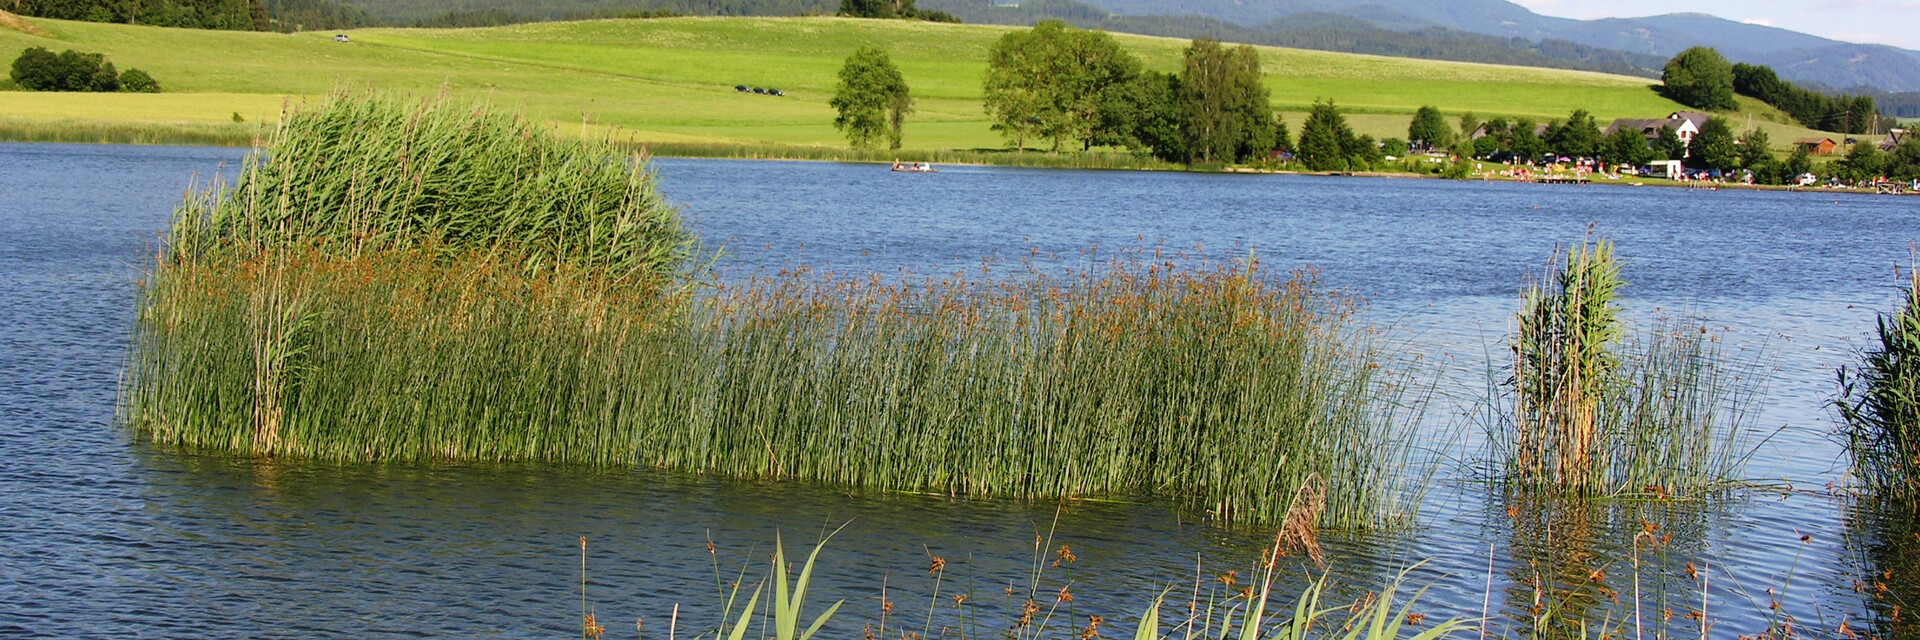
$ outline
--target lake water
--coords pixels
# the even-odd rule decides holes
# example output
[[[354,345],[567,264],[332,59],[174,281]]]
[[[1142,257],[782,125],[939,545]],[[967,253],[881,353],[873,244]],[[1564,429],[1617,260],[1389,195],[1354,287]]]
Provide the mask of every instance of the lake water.
[[[1037,533],[1073,547],[1080,560],[1044,572],[1040,588],[1049,594],[1071,579],[1076,599],[1055,618],[1082,627],[1090,613],[1108,618],[1107,637],[1131,633],[1130,619],[1165,584],[1248,566],[1262,537],[1194,524],[1154,504],[970,502],[911,495],[850,494],[830,487],[562,468],[329,466],[171,453],[140,444],[111,424],[140,272],[157,249],[169,210],[192,180],[230,173],[242,152],[222,149],[0,144],[0,635],[32,637],[415,637],[562,637],[579,632],[579,536],[590,539],[589,597],[612,637],[634,637],[633,621],[644,616],[647,638],[665,637],[673,603],[683,604],[679,635],[711,630],[722,583],[784,533],[790,551],[851,520],[823,554],[815,607],[847,598],[828,635],[845,640],[878,618],[881,583],[899,606],[889,625],[920,632],[931,597],[930,555],[949,559],[934,633],[997,635],[1006,629],[1007,584],[1027,590]],[[1435,618],[1530,608],[1529,559],[1603,568],[1600,586],[1631,593],[1630,535],[1648,521],[1674,537],[1643,569],[1650,607],[1683,611],[1699,588],[1680,577],[1687,562],[1707,569],[1716,638],[1763,630],[1772,618],[1768,588],[1799,624],[1825,630],[1872,614],[1852,587],[1867,570],[1885,570],[1884,533],[1824,491],[1846,470],[1827,409],[1836,367],[1851,361],[1879,311],[1897,304],[1895,268],[1909,264],[1920,233],[1920,198],[1372,179],[946,167],[939,175],[895,174],[873,165],[659,159],[661,184],[731,275],[801,265],[840,271],[940,275],[1037,256],[1042,265],[1084,265],[1129,248],[1157,247],[1209,258],[1259,257],[1274,268],[1316,267],[1324,283],[1368,299],[1367,318],[1442,387],[1425,427],[1441,435],[1483,384],[1486,353],[1497,353],[1521,284],[1560,247],[1593,231],[1618,242],[1630,318],[1693,313],[1724,329],[1741,358],[1758,352],[1774,370],[1756,426],[1777,434],[1757,451],[1746,475],[1778,486],[1701,506],[1602,505],[1587,512],[1508,518],[1505,504],[1449,469],[1426,501],[1420,529],[1400,535],[1330,538],[1334,574],[1347,594],[1421,559],[1415,582],[1435,584],[1420,609]],[[953,593],[969,593],[978,625],[951,616]],[[1618,619],[1627,608],[1580,602],[1571,607]],[[1471,432],[1445,451],[1459,461],[1473,457]]]

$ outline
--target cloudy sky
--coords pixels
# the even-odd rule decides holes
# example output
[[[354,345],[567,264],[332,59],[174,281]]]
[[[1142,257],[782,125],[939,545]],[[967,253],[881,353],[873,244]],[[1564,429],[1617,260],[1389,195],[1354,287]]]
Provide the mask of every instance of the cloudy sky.
[[[1684,11],[1706,13],[1738,21],[1770,25],[1844,41],[1890,44],[1911,49],[1920,49],[1920,0],[1688,0],[1684,2],[1669,0],[1513,0],[1539,14],[1584,19],[1607,17],[1636,17]]]

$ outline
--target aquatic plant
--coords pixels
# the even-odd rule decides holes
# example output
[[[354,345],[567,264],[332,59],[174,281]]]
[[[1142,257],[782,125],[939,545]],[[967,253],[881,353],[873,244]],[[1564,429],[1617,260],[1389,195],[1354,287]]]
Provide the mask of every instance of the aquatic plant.
[[[1550,262],[1545,278],[1526,290],[1511,346],[1511,375],[1488,403],[1490,436],[1503,479],[1528,489],[1589,496],[1634,493],[1660,498],[1694,494],[1723,486],[1736,478],[1753,449],[1751,421],[1766,378],[1756,353],[1736,361],[1723,351],[1721,337],[1696,320],[1659,317],[1644,332],[1629,338],[1614,300],[1623,283],[1609,243],[1603,240],[1570,248],[1564,262]]]
[[[618,281],[643,280],[657,285],[677,276],[690,252],[692,236],[681,228],[677,211],[663,202],[642,157],[619,154],[610,142],[556,136],[548,127],[491,107],[444,99],[418,100],[388,93],[337,93],[317,107],[284,116],[261,151],[250,155],[234,183],[193,194],[174,214],[168,240],[167,265],[208,264],[250,259],[264,252],[305,249],[347,258],[377,251],[427,249],[445,256],[483,254],[531,271],[550,270],[561,264],[592,269]]]
[[[741,281],[693,280],[682,270],[689,243],[642,166],[480,107],[375,96],[337,96],[316,110],[291,115],[230,188],[191,195],[175,217],[169,249],[146,282],[120,414],[139,435],[168,446],[345,461],[526,461],[637,466],[739,477],[805,479],[868,489],[1019,498],[1150,497],[1232,524],[1277,524],[1294,492],[1315,476],[1324,482],[1325,523],[1343,529],[1408,523],[1424,477],[1409,431],[1422,400],[1389,371],[1347,298],[1319,291],[1311,273],[1273,279],[1254,262],[1213,266],[1127,262],[1054,276],[1036,271],[983,280],[887,281],[796,272]]]
[[[1874,344],[1862,354],[1861,364],[1840,370],[1841,395],[1834,403],[1842,418],[1841,432],[1853,461],[1853,475],[1867,491],[1881,496],[1909,499],[1920,497],[1920,270],[1910,271],[1899,311],[1878,316]]]
[[[1524,296],[1513,345],[1515,397],[1517,401],[1517,435],[1514,459],[1518,475],[1539,482],[1549,482],[1580,492],[1597,484],[1595,464],[1598,410],[1619,361],[1613,350],[1621,332],[1612,298],[1622,285],[1610,242],[1602,241],[1596,245],[1582,244],[1569,250],[1564,264],[1550,264],[1546,281],[1534,284]]]
[[[1325,523],[1340,529],[1407,523],[1424,475],[1409,432],[1420,398],[1386,372],[1368,333],[1352,323],[1350,301],[1318,291],[1309,273],[1274,283],[1256,265],[1182,268],[1119,265],[1068,275],[898,283],[793,272],[664,300],[578,268],[528,274],[487,255],[449,261],[425,248],[343,258],[320,252],[277,252],[227,266],[169,266],[153,277],[145,292],[123,414],[142,436],[170,446],[347,461],[537,461],[639,466],[749,478],[804,479],[870,489],[1021,498],[1150,496],[1231,524],[1278,523],[1296,489],[1316,474],[1325,481]]]

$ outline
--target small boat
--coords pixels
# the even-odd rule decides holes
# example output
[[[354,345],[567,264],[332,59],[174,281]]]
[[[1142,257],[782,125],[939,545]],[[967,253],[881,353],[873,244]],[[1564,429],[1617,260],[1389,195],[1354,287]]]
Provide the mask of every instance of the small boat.
[[[911,163],[905,164],[895,161],[892,166],[891,170],[895,172],[934,173],[940,172],[929,163]]]

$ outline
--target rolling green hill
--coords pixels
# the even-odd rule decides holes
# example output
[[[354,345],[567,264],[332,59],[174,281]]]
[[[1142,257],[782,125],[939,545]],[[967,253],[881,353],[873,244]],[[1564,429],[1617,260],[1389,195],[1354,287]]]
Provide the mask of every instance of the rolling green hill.
[[[841,146],[827,103],[841,59],[861,45],[891,50],[919,101],[906,131],[910,148],[1001,148],[979,103],[986,51],[1008,27],[822,18],[686,18],[545,23],[482,29],[374,29],[350,31],[351,43],[335,43],[331,33],[222,32],[34,19],[46,37],[0,27],[0,58],[31,46],[105,53],[116,65],[147,70],[170,92],[157,95],[0,93],[0,118],[132,122],[216,122],[238,114],[248,121],[273,120],[280,106],[341,88],[365,87],[474,95],[522,108],[531,116],[591,131],[611,126],[640,141]],[[1661,116],[1679,107],[1650,91],[1646,79],[1586,72],[1408,59],[1262,47],[1262,62],[1275,104],[1297,130],[1307,104],[1327,96],[1355,114],[1356,130],[1378,136],[1404,136],[1408,116],[1423,103],[1448,111],[1551,119],[1585,107],[1601,118]],[[1117,35],[1153,69],[1175,70],[1186,42],[1172,39]],[[739,84],[783,89],[787,98],[738,93]],[[1783,142],[1799,136],[1795,128],[1780,126],[1773,139]]]

